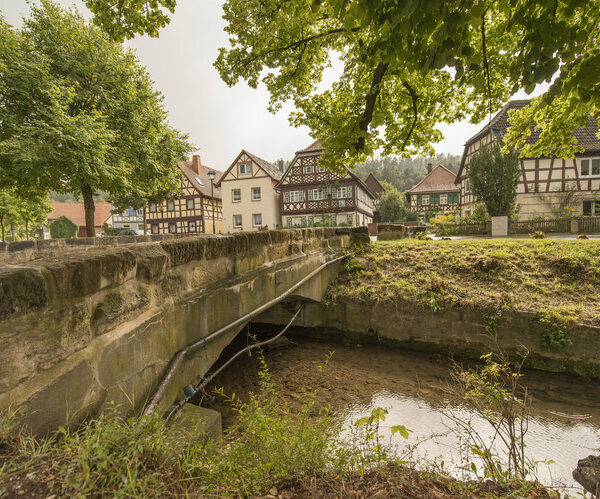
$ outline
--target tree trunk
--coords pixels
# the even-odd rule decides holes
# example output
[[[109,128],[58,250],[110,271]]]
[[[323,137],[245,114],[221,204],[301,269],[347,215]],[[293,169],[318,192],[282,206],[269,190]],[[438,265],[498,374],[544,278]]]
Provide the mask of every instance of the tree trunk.
[[[93,197],[93,193],[92,189],[90,185],[86,183],[82,183],[82,187],[81,189],[84,205],[85,214],[86,232],[86,237],[95,237],[94,217],[95,207]]]
[[[25,226],[26,236],[26,240],[29,240],[29,235],[28,222],[29,224],[28,220],[25,220]]]
[[[2,237],[2,242],[6,242],[5,237],[5,231],[4,216],[0,216],[0,222]]]
[[[143,231],[144,235],[147,235],[146,220],[146,207],[143,207]]]
[[[15,240],[14,223],[11,222],[10,225],[11,237],[11,241],[14,242]]]

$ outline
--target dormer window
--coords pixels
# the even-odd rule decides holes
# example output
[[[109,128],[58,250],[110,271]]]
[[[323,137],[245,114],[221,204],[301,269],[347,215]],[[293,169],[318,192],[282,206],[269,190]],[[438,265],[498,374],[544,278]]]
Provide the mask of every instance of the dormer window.
[[[313,167],[312,165],[308,165],[304,167],[304,173],[309,174],[313,173]]]
[[[239,174],[242,175],[250,175],[252,171],[251,163],[240,163],[239,166]]]
[[[600,158],[579,158],[580,174],[581,177],[585,177],[600,176]]]

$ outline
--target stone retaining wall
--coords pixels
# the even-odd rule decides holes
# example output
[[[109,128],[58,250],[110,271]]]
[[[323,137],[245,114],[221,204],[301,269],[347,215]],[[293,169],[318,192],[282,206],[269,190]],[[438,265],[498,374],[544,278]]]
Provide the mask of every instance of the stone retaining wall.
[[[391,304],[377,304],[349,300],[331,305],[316,303],[307,304],[294,324],[299,327],[306,328],[305,332],[314,335],[346,336],[361,342],[367,341],[388,343],[404,348],[477,358],[482,354],[497,349],[495,339],[486,333],[486,312],[472,309],[450,309],[434,312],[430,309]],[[572,334],[572,345],[560,352],[550,352],[543,346],[544,325],[540,323],[536,314],[511,310],[498,320],[497,337],[498,343],[505,352],[516,355],[524,348],[529,352],[526,366],[553,372],[563,372],[593,378],[600,378],[600,328],[588,326],[577,327]],[[289,310],[282,304],[257,317],[255,321],[270,324],[285,324],[289,318]]]
[[[10,405],[22,406],[32,429],[39,432],[67,423],[74,424],[114,403],[122,413],[139,410],[150,396],[175,353],[281,294],[328,259],[348,248],[355,236],[362,237],[364,230],[317,228],[246,233],[229,236],[174,239],[113,247],[97,247],[0,267],[0,410]],[[236,334],[236,330],[228,333],[185,363],[165,400],[167,404],[179,396],[182,387],[206,372],[223,349]],[[324,294],[328,282],[317,280],[308,292]]]

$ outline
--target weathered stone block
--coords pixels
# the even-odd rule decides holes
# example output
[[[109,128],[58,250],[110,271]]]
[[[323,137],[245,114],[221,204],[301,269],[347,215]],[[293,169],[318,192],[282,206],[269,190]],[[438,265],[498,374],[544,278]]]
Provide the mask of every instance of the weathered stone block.
[[[48,293],[45,281],[43,275],[38,269],[30,268],[15,267],[13,268],[0,268],[0,320],[4,320],[14,315],[42,309],[48,304]]]
[[[215,440],[220,441],[222,437],[222,429],[221,414],[216,411],[187,403],[183,407],[175,417],[170,426],[168,438],[173,454],[179,454],[188,446],[199,439],[209,435]]]
[[[191,238],[179,240],[161,242],[161,245],[165,252],[169,255],[170,263],[173,266],[181,265],[195,260],[199,260],[205,257],[205,247],[207,243],[207,239],[201,238]]]
[[[145,282],[158,281],[163,277],[167,267],[168,261],[168,255],[162,246],[154,244],[150,245],[141,245],[129,248],[136,255],[137,265],[137,278]]]
[[[53,428],[64,425],[67,420],[70,427],[74,428],[89,415],[96,415],[98,410],[104,399],[106,392],[98,383],[94,376],[93,369],[86,361],[82,361],[60,375],[35,393],[21,406],[27,427],[35,434],[42,434]]]

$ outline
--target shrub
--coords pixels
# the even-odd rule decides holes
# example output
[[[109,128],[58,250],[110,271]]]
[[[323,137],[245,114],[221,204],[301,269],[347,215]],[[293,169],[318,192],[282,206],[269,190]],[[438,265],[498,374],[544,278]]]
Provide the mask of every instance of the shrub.
[[[50,234],[52,238],[72,238],[76,237],[78,230],[78,226],[68,218],[64,216],[60,216],[59,218],[50,224]]]

